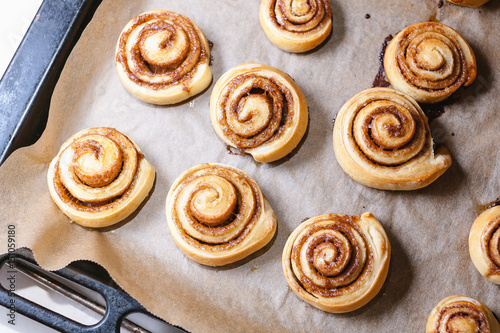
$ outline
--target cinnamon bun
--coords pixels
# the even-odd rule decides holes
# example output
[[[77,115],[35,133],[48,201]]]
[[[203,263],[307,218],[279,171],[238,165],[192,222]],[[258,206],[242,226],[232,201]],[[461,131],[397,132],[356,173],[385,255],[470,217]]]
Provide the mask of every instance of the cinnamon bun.
[[[152,188],[155,177],[155,170],[145,158],[137,144],[125,135],[112,128],[98,127],[83,130],[75,134],[64,143],[59,152],[50,164],[47,177],[49,190],[54,201],[64,214],[68,216],[71,220],[83,226],[95,228],[109,226],[124,219],[134,212],[147,196]]]
[[[247,153],[251,154],[256,161],[264,163],[275,161],[287,155],[298,145],[306,130],[308,122],[308,109],[305,97],[295,81],[282,71],[270,66],[254,63],[246,63],[235,67],[224,74],[215,84],[210,101],[210,111],[212,124],[218,136],[229,146],[241,149]]]
[[[166,215],[169,229],[175,243],[189,258],[201,264],[212,266],[220,266],[235,262],[253,253],[266,245],[272,238],[276,230],[277,225],[275,215],[269,203],[254,180],[242,171],[226,165],[206,163],[190,168],[179,176],[170,188],[166,202]]]
[[[389,266],[391,250],[390,243],[382,226],[371,213],[365,213],[360,216],[352,216],[331,214],[318,216],[302,222],[290,235],[283,250],[282,263],[285,276],[290,288],[304,301],[326,312],[339,313],[353,311],[368,303],[380,290],[386,278]]]
[[[173,12],[156,10],[144,13],[134,18],[126,25],[121,34],[116,47],[116,66],[120,80],[124,86],[131,94],[147,103],[162,105],[179,103],[199,93],[208,87],[212,79],[212,74],[209,66],[210,56],[210,50],[207,40],[201,31],[189,18]]]
[[[330,34],[332,27],[332,15],[329,0],[294,0],[290,1],[278,0],[262,0],[260,7],[259,15],[261,25],[267,37],[273,44],[286,51],[296,53],[309,51],[321,44]]]
[[[500,206],[495,206],[485,211],[478,216],[472,225],[469,236],[469,248],[470,256],[477,270],[485,277],[492,282],[500,285]]]
[[[462,85],[468,86],[476,79],[477,67],[475,56],[471,48],[458,32],[443,24],[435,22],[424,22],[409,26],[400,32],[392,39],[387,48],[384,57],[384,67],[388,80],[394,88],[407,94],[420,103],[436,103],[446,99]]]
[[[427,186],[445,172],[451,164],[451,159],[448,149],[442,146],[434,152],[430,129],[428,123],[427,118],[418,104],[410,97],[400,92],[386,88],[370,88],[359,93],[346,102],[339,112],[336,118],[333,133],[333,146],[337,160],[344,171],[352,178],[360,183],[373,188],[388,190],[412,190]]]
[[[489,1],[490,0],[446,0],[449,2],[459,5],[471,7],[477,7],[481,6]]]
[[[446,298],[437,304],[430,314],[426,327],[426,333],[446,333],[450,332],[471,333],[500,333],[500,325],[488,307],[482,303],[474,299],[464,296],[458,295],[454,295]]]

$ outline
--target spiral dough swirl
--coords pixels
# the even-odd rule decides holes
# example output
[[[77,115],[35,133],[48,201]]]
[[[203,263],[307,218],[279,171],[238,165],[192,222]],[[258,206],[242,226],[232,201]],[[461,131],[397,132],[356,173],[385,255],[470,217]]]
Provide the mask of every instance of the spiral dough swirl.
[[[388,271],[391,249],[388,239],[382,226],[371,213],[366,213],[359,216],[344,216],[333,214],[318,216],[303,222],[291,234],[288,239],[283,252],[283,267],[286,279],[292,289],[301,299],[322,310],[335,313],[352,311],[366,304],[378,293],[384,282]]]
[[[273,210],[253,179],[238,169],[220,164],[202,164],[189,169],[179,176],[172,186],[167,197],[167,205],[166,212],[169,229],[175,242],[188,257],[202,264],[214,266],[224,265],[239,260],[256,251],[267,244],[274,234],[276,229],[276,221]]]
[[[115,129],[102,127],[83,130],[73,136],[64,143],[59,152],[50,165],[48,175],[48,181],[50,192],[55,202],[64,213],[77,223],[90,227],[101,227],[108,226],[124,219],[134,211],[148,194],[152,186],[155,176],[154,168],[147,162],[136,144],[127,137]]]
[[[437,103],[447,98],[462,85],[468,86],[475,80],[477,69],[474,53],[468,44],[456,31],[445,25],[434,22],[424,22],[407,27],[393,38],[387,47],[384,58],[384,67],[389,81],[394,88],[407,94],[420,103]]]
[[[469,250],[472,261],[480,273],[489,280],[494,283],[500,285],[500,206],[495,206],[481,213],[474,222],[471,228],[469,236]]]
[[[446,298],[437,304],[430,314],[426,327],[426,333],[500,333],[500,325],[486,305],[474,299],[464,296],[458,295],[454,295]]]
[[[388,88],[373,88],[361,92],[349,100],[341,109],[336,118],[333,134],[335,154],[343,170],[358,182],[374,188],[394,190],[409,190],[423,187],[429,184],[441,175],[451,165],[451,158],[446,148],[442,146],[434,155],[430,129],[425,115],[419,106],[411,97]]]
[[[118,41],[116,52],[116,66],[120,79],[127,90],[133,95],[146,102],[160,105],[177,103],[197,94],[209,86],[212,78],[211,71],[209,67],[210,51],[208,43],[202,32],[190,19],[174,12],[157,10],[144,13],[131,20],[124,28]]]
[[[281,71],[269,66],[252,63],[247,63],[235,67],[224,74],[217,82],[211,96],[210,107],[212,124],[219,137],[230,146],[242,149],[253,156],[256,161],[267,163],[282,158],[293,150],[299,143],[307,128],[308,118],[307,102],[301,90],[289,76]]]
[[[328,36],[332,28],[332,17],[329,0],[262,0],[260,7],[260,11],[259,15],[262,28],[271,42],[283,50],[296,53],[309,51],[323,42]]]
[[[471,7],[478,7],[490,1],[488,0],[446,0],[449,2],[459,5]]]

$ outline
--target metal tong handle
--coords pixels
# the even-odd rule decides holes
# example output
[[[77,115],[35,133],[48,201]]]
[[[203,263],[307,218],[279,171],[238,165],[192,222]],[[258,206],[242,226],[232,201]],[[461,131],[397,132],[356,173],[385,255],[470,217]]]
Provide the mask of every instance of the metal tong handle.
[[[35,281],[60,294],[73,300],[98,314],[102,316],[106,315],[106,307],[92,300],[54,279],[41,271],[36,271],[25,265],[22,261],[18,261],[16,265],[16,270],[31,278]],[[121,324],[121,328],[125,329],[127,332],[136,333],[149,333],[151,332],[125,318]]]
[[[143,306],[129,295],[79,272],[70,266],[51,273],[101,294],[106,301],[107,306],[106,310],[100,305],[76,292],[44,274],[41,269],[35,271],[23,262],[37,266],[33,259],[23,253],[22,249],[0,256],[0,267],[7,263],[12,267],[8,270],[13,273],[29,271],[28,275],[38,280],[44,280],[43,284],[48,284],[65,294],[71,294],[70,298],[84,300],[82,304],[95,309],[100,307],[103,314],[102,320],[93,325],[83,325],[75,321],[43,307],[8,290],[0,285],[0,304],[9,309],[13,298],[16,312],[61,332],[75,332],[90,333],[101,332],[105,333],[114,332],[119,332],[121,325],[126,324],[131,332],[147,332],[142,328],[125,319],[128,314],[138,312],[152,317]]]

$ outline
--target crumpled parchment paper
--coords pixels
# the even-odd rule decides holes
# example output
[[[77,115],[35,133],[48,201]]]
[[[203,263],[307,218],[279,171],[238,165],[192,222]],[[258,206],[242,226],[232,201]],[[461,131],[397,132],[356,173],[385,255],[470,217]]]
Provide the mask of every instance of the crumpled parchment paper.
[[[116,282],[155,315],[193,332],[287,332],[414,332],[423,331],[430,311],[441,299],[452,294],[462,294],[478,299],[500,315],[499,287],[484,279],[475,269],[469,257],[467,240],[470,227],[477,214],[475,207],[495,199],[500,194],[500,118],[498,114],[499,97],[500,39],[497,33],[500,4],[494,0],[477,10],[446,3],[439,9],[437,0],[392,1],[332,0],[333,33],[321,47],[306,54],[288,54],[269,43],[259,24],[258,9],[260,1],[145,0],[131,1],[104,0],[69,57],[53,95],[47,129],[35,145],[17,151],[0,167],[1,198],[0,229],[7,236],[7,224],[16,225],[16,245],[32,249],[39,264],[46,269],[58,269],[78,259],[92,260],[105,267]],[[368,188],[353,181],[339,167],[332,148],[332,120],[340,108],[350,97],[371,85],[379,66],[378,57],[383,39],[409,25],[434,18],[454,28],[471,44],[478,61],[478,79],[469,87],[460,89],[445,108],[445,113],[431,124],[434,140],[451,148],[453,164],[445,174],[425,189],[409,192],[390,192]],[[114,64],[114,49],[121,30],[132,17],[152,9],[172,10],[191,18],[214,44],[212,51],[214,83],[227,69],[244,62],[259,62],[279,68],[291,75],[303,90],[309,104],[310,122],[306,135],[299,146],[291,155],[275,163],[258,166],[250,156],[231,156],[212,128],[209,115],[209,98],[213,85],[189,102],[171,107],[161,107],[145,104],[127,93],[119,81]],[[266,247],[242,261],[222,268],[205,267],[187,259],[175,245],[168,231],[164,212],[167,192],[174,179],[187,168],[203,162],[225,163],[239,168],[255,179],[275,210],[278,221],[277,235]],[[288,235],[305,218],[327,213],[359,214],[371,211],[384,226],[393,250],[389,275],[380,293],[367,306],[348,314],[328,314],[309,306],[290,291],[282,273],[281,253]],[[51,200],[46,183],[47,166],[64,141],[77,131],[94,126],[111,126],[130,136],[140,147],[158,173],[152,194],[133,216],[114,227],[98,230],[87,229],[69,221]],[[7,252],[7,239],[0,236],[0,251]]]

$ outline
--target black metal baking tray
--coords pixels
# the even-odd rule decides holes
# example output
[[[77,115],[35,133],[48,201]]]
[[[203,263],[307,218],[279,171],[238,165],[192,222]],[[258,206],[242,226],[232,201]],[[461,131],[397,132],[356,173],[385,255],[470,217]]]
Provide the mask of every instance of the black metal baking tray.
[[[70,53],[84,29],[90,21],[102,0],[44,0],[8,67],[0,81],[0,166],[11,153],[18,148],[35,143],[45,129],[52,94],[61,72]],[[90,262],[81,261],[73,264],[55,273],[58,275],[91,288],[104,296],[108,305],[106,315],[98,324],[90,327],[83,326],[29,301],[20,298],[15,311],[62,332],[111,332],[119,330],[119,324],[126,314],[135,312],[148,313],[142,306],[108,279],[108,283],[103,283],[98,277],[107,274],[100,266]],[[16,253],[16,258],[34,263],[30,252],[22,249]],[[0,288],[0,304],[7,307],[8,296],[5,288]],[[9,258],[6,254],[0,257],[0,264]],[[172,325],[173,330],[179,330]]]
[[[34,143],[41,135],[45,127],[48,114],[49,105],[53,90],[70,52],[102,0],[44,0],[0,82],[0,165],[15,149]]]

